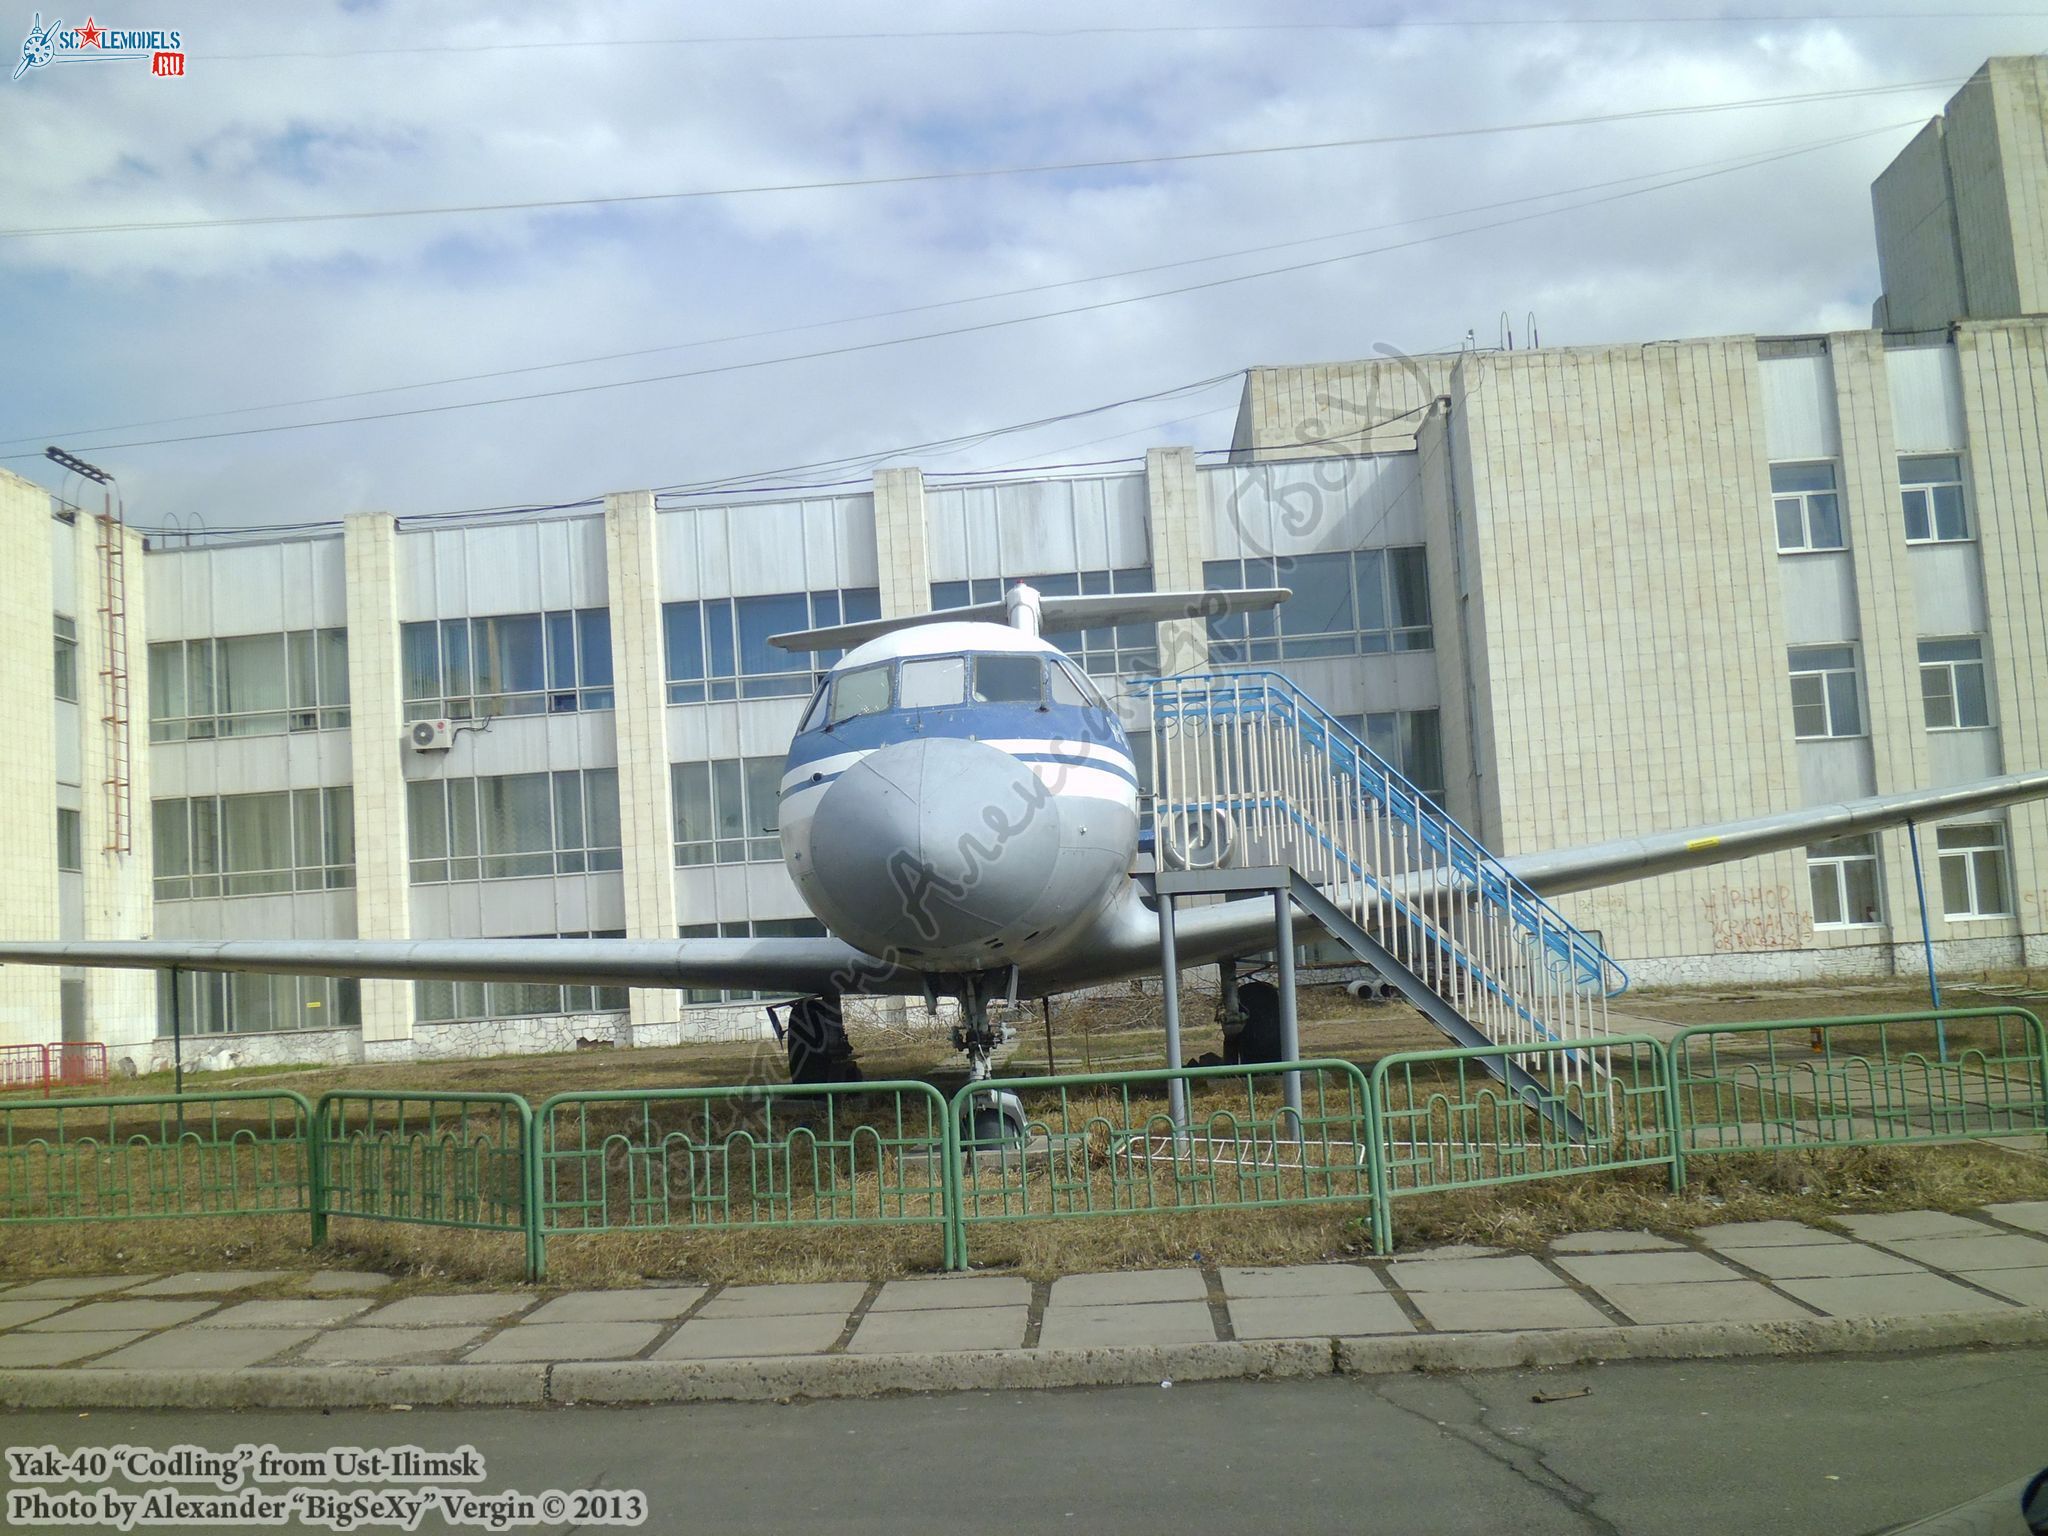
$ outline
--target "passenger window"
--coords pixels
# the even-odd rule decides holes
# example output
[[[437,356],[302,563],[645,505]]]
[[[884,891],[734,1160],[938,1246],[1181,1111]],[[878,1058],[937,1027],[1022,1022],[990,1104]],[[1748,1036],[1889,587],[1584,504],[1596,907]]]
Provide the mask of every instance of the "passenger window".
[[[1107,709],[1106,702],[1094,685],[1070,664],[1063,661],[1054,661],[1050,669],[1050,697],[1053,702],[1064,705]]]
[[[884,711],[889,707],[891,664],[882,663],[842,674],[833,681],[831,693],[830,722],[835,725],[858,716]]]
[[[899,687],[899,706],[909,709],[959,705],[965,700],[965,657],[952,656],[911,660],[903,663]]]
[[[799,729],[800,734],[814,730],[824,723],[828,688],[821,684],[806,712]]]
[[[980,655],[974,659],[975,674],[974,695],[977,702],[1015,702],[1035,704],[1040,702],[1042,681],[1042,662],[1036,654]]]

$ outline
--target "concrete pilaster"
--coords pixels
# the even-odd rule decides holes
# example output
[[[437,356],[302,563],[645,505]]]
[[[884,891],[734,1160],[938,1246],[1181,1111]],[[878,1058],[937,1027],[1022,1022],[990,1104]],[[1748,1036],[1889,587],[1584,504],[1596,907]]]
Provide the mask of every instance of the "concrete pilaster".
[[[1203,589],[1203,566],[1207,548],[1207,530],[1202,512],[1200,489],[1193,448],[1177,446],[1147,450],[1146,460],[1147,508],[1155,588],[1162,591],[1198,591]],[[1207,630],[1203,619],[1165,621],[1158,626],[1161,673],[1168,676],[1206,666]]]
[[[626,929],[629,938],[674,940],[678,921],[673,855],[674,827],[666,730],[665,676],[655,500],[651,491],[608,494],[605,505],[607,588],[612,642]],[[630,1025],[673,1024],[681,1017],[677,991],[635,988],[629,997]]]
[[[76,543],[74,607],[78,644],[84,939],[133,940],[150,938],[154,924],[147,651],[143,537],[129,530],[123,533],[128,749],[123,767],[129,808],[128,851],[119,851],[108,784],[116,742],[107,729],[107,629],[101,610],[107,582],[99,526],[82,519]],[[156,978],[153,972],[105,969],[85,972],[87,1037],[114,1046],[145,1044],[156,1034]]]
[[[347,517],[344,536],[349,650],[357,937],[364,939],[411,938],[407,802],[402,767],[403,698],[397,602],[397,525],[389,514],[367,513]],[[362,984],[362,1037],[367,1055],[376,1055],[378,1046],[409,1048],[415,1020],[411,982],[366,979]]]
[[[874,476],[873,493],[881,610],[885,618],[898,618],[930,611],[931,584],[926,529],[923,476],[918,468],[879,469]]]
[[[0,819],[0,930],[19,939],[54,940],[59,937],[58,883],[55,865],[56,776],[50,499],[44,488],[0,470],[0,649],[13,663],[0,669],[0,718],[8,722],[9,747],[0,756],[0,801],[8,810]],[[60,1038],[59,972],[39,965],[0,968],[0,1044],[46,1043]]]

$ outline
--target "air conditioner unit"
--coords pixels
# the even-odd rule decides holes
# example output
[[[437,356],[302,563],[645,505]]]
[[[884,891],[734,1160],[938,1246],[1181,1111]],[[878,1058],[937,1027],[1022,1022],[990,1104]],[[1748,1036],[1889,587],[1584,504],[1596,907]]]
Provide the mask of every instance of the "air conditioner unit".
[[[408,744],[413,751],[422,753],[433,752],[445,752],[451,748],[454,740],[454,727],[448,719],[416,721],[408,727]]]

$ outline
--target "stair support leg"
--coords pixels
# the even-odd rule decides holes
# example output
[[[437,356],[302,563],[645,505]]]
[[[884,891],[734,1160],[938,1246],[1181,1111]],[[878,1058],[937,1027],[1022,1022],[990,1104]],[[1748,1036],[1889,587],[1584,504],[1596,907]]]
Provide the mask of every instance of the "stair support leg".
[[[1281,1041],[1281,1056],[1284,1061],[1295,1062],[1301,1059],[1296,990],[1293,909],[1290,895],[1285,886],[1274,890]],[[1283,1098],[1291,1117],[1293,1137],[1299,1141],[1302,1131],[1302,1101],[1301,1078],[1298,1072],[1283,1073]]]
[[[1183,1065],[1180,1019],[1179,971],[1174,923],[1175,898],[1163,892],[1158,898],[1160,933],[1162,994],[1162,1013],[1166,1038],[1167,1067],[1177,1069]],[[1177,1078],[1168,1082],[1169,1114],[1176,1131],[1184,1131],[1188,1125],[1186,1082]]]

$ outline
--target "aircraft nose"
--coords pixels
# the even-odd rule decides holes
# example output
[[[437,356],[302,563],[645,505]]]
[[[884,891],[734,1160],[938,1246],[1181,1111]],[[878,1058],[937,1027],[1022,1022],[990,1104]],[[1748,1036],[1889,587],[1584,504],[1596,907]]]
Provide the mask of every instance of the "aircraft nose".
[[[1061,842],[1057,802],[1028,767],[1002,750],[964,739],[931,738],[887,746],[845,771],[824,795],[812,825],[812,873],[829,927],[871,952],[893,949],[956,963],[1002,964],[1001,949],[987,947],[1030,914],[1052,880]]]

